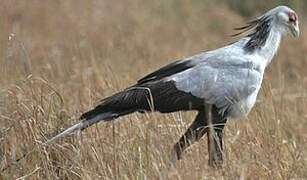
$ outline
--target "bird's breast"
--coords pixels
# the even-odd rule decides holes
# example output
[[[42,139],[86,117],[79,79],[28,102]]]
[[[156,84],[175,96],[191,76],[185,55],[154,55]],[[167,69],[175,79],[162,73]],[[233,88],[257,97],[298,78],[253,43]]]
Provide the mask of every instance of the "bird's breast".
[[[258,93],[260,88],[256,88],[249,96],[244,99],[243,99],[236,103],[231,106],[230,111],[228,115],[230,117],[236,119],[244,118],[247,117],[247,116],[255,104]]]

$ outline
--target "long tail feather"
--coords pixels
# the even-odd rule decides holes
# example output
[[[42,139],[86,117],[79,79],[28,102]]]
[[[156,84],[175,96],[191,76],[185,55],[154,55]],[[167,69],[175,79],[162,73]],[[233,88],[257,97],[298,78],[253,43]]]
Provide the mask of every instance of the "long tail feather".
[[[90,119],[86,119],[68,128],[59,134],[46,141],[45,144],[47,145],[57,140],[62,138],[73,134],[83,130],[92,125],[104,120],[109,120],[115,118],[113,114],[111,112],[107,112],[96,116]]]
[[[41,144],[43,146],[47,146],[60,139],[73,134],[79,131],[79,132],[94,124],[95,124],[101,121],[106,121],[114,119],[118,117],[118,114],[110,112],[106,112],[104,113],[98,114],[95,116],[91,118],[88,118],[90,117],[83,114],[83,115],[81,119],[84,118],[82,121],[68,128],[62,132],[55,136],[49,139]],[[3,172],[10,168],[13,165],[17,163],[26,158],[26,157],[34,152],[39,149],[40,146],[35,146],[34,148],[27,152],[22,155],[21,157],[17,158],[15,162],[7,164],[6,166],[1,169],[1,172]],[[87,115],[91,115],[92,114],[89,112],[95,112],[93,110],[88,112],[87,111]],[[124,115],[124,111],[123,113],[120,115]]]
[[[103,100],[101,104],[97,106],[93,109],[81,115],[81,122],[78,123],[68,128],[59,134],[50,139],[45,142],[45,144],[49,144],[59,139],[83,130],[92,125],[101,121],[107,121],[112,120],[118,117],[134,112],[138,109],[139,104],[137,102],[145,101],[142,104],[147,104],[145,93],[146,91],[142,89],[140,90],[128,90],[120,92]]]
[[[45,144],[49,144],[59,139],[67,136],[73,134],[73,133],[78,131],[81,130],[81,129],[83,122],[80,122],[68,128],[64,131],[57,135],[46,141]]]

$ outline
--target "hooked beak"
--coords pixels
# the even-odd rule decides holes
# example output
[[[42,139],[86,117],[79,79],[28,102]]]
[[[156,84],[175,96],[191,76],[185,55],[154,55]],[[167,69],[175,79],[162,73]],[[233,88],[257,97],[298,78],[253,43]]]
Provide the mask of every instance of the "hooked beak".
[[[299,28],[298,23],[291,23],[289,26],[289,30],[292,35],[294,38],[298,38],[300,34],[300,32]]]

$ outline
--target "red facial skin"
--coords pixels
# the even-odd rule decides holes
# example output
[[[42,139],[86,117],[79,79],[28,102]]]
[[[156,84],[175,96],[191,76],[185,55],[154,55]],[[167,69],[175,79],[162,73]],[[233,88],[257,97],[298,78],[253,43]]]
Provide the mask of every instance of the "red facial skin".
[[[297,16],[295,12],[288,12],[289,20],[291,22],[295,24],[296,24],[297,20]]]

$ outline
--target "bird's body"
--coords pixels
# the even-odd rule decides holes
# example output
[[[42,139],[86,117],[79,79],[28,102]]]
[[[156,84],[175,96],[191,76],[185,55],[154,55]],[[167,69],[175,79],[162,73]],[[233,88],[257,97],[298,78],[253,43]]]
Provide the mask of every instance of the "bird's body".
[[[205,99],[206,103],[215,105],[219,108],[221,113],[223,114],[228,111],[227,117],[240,118],[248,114],[255,102],[256,98],[261,86],[265,68],[268,63],[274,57],[267,58],[262,56],[262,51],[267,49],[261,49],[255,54],[246,53],[242,48],[244,44],[245,39],[228,46],[212,51],[196,55],[198,56],[193,58],[195,64],[195,59],[199,58],[198,62],[193,68],[167,78],[167,80],[173,80],[179,90],[192,93],[195,96]],[[279,42],[269,45],[278,48]]]
[[[182,152],[194,141],[200,139],[206,132],[209,136],[213,131],[214,143],[212,146],[216,157],[212,156],[210,160],[214,163],[222,159],[222,132],[225,124],[228,118],[241,118],[247,115],[255,104],[258,93],[260,89],[266,67],[271,61],[277,51],[283,34],[290,29],[295,36],[298,35],[298,27],[297,16],[294,24],[294,30],[284,24],[291,20],[291,13],[295,12],[289,8],[284,6],[280,6],[269,11],[255,20],[250,22],[247,26],[238,29],[244,32],[250,32],[248,35],[236,42],[224,47],[214,50],[198,54],[172,63],[148,75],[141,79],[134,85],[124,90],[104,99],[97,107],[81,116],[81,122],[70,128],[48,141],[49,142],[79,130],[83,130],[89,126],[98,122],[112,120],[118,117],[135,112],[154,111],[158,111],[164,113],[179,111],[196,110],[198,114],[195,120],[184,135],[175,146],[174,149],[176,159],[180,159]],[[214,125],[214,130],[210,133],[209,125]],[[207,113],[211,112],[212,115],[211,120]]]

